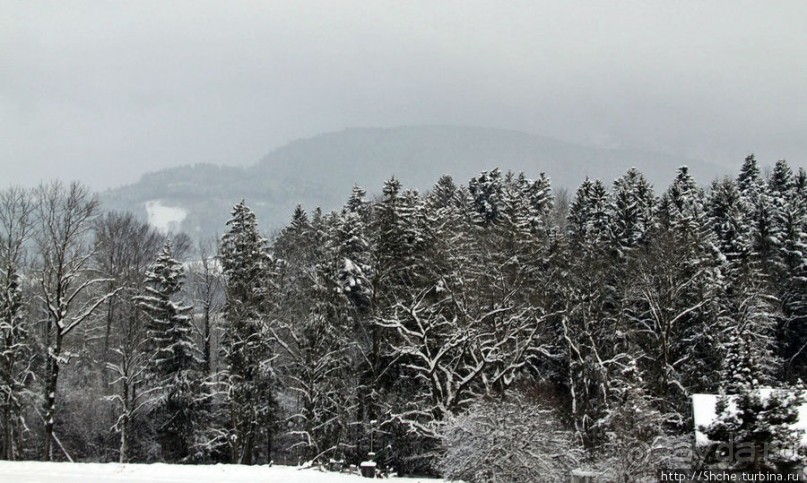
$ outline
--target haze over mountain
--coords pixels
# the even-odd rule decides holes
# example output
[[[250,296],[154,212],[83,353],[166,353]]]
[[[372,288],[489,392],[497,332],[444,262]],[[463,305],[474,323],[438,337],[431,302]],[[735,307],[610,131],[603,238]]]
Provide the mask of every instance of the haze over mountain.
[[[320,205],[326,211],[340,207],[355,183],[366,189],[369,196],[380,191],[384,181],[392,176],[399,178],[405,186],[425,191],[443,174],[452,175],[458,184],[464,184],[481,171],[498,167],[503,170],[522,171],[534,179],[543,171],[551,178],[555,188],[566,187],[572,192],[585,177],[600,178],[608,184],[631,167],[636,167],[662,190],[672,178],[678,166],[686,164],[702,184],[728,172],[723,167],[706,162],[652,152],[588,147],[517,131],[477,127],[447,126],[411,126],[394,128],[352,128],[298,140],[274,150],[251,167],[227,167],[204,164],[173,168],[144,175],[139,182],[103,193],[105,204],[110,209],[128,210],[147,218],[154,224],[168,230],[181,229],[195,235],[211,235],[223,230],[232,205],[243,197],[255,211],[263,228],[269,230],[281,226],[288,220],[295,205],[301,204],[309,211]]]

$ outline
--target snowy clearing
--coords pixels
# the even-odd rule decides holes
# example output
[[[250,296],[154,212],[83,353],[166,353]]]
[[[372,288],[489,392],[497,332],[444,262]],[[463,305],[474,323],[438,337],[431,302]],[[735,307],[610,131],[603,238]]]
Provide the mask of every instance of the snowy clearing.
[[[95,463],[70,463],[16,462],[0,461],[0,481],[20,483],[79,483],[140,482],[213,483],[228,482],[232,483],[266,481],[285,483],[360,483],[368,480],[356,475],[327,472],[316,469],[280,466],[203,465],[139,464]],[[425,478],[388,478],[383,481],[415,483],[439,483],[445,480]]]
[[[163,205],[160,200],[150,200],[145,203],[145,208],[147,213],[148,223],[163,233],[167,233],[178,230],[182,222],[187,216],[188,212],[184,208],[167,206]]]

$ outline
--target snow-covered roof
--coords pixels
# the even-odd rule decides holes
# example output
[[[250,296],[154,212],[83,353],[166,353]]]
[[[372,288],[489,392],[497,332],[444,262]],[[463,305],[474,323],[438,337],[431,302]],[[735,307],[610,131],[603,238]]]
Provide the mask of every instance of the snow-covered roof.
[[[696,444],[701,445],[706,445],[709,441],[708,436],[697,430],[701,426],[707,426],[716,420],[716,405],[719,395],[713,394],[693,394],[692,399]],[[807,446],[807,402],[799,408],[799,419],[793,426],[794,429],[799,429],[806,430],[802,434],[802,444]],[[762,398],[766,398],[775,390],[770,388],[758,389],[759,393]],[[735,411],[734,404],[730,399],[734,397],[730,395],[729,408]]]

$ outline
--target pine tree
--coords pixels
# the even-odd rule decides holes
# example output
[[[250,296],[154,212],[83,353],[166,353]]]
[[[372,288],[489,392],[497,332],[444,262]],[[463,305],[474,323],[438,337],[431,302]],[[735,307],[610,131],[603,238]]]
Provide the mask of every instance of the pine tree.
[[[763,178],[757,161],[754,154],[750,154],[745,159],[741,168],[737,179],[738,187],[742,193],[753,201],[754,197],[764,190],[765,186],[764,178]]]
[[[693,181],[686,167],[682,167],[660,200],[657,224],[653,227],[649,244],[631,259],[625,284],[629,286],[626,292],[625,309],[629,339],[640,347],[644,355],[636,358],[640,365],[648,391],[659,398],[657,407],[675,425],[682,426],[689,393],[712,390],[719,360],[714,351],[719,336],[718,317],[720,310],[718,303],[723,295],[723,286],[718,262],[719,258],[707,221],[702,192]]]
[[[14,264],[6,267],[0,274],[0,409],[2,416],[3,440],[2,439],[3,459],[15,460],[20,452],[21,431],[24,427],[22,412],[27,386],[33,375],[31,368],[31,337],[25,323],[26,303],[22,294],[20,277]]]
[[[271,444],[277,417],[277,407],[275,391],[276,381],[273,365],[274,354],[272,347],[269,315],[272,308],[272,295],[275,290],[275,261],[267,251],[267,241],[258,231],[255,215],[242,201],[233,208],[231,219],[227,222],[229,230],[222,238],[219,255],[225,284],[226,304],[224,309],[226,324],[221,342],[222,358],[226,365],[227,407],[231,418],[230,437],[232,463],[253,464],[257,440],[262,432],[266,435],[267,453],[271,453]],[[266,454],[266,462],[271,461],[271,454]]]
[[[340,263],[339,278],[342,292],[354,306],[358,313],[366,313],[370,311],[374,295],[374,289],[372,282],[374,275],[374,268],[371,264],[371,247],[368,235],[370,216],[367,202],[364,198],[366,191],[356,186],[336,222],[336,253]]]
[[[685,165],[678,169],[675,179],[661,198],[659,205],[659,220],[663,229],[672,231],[680,244],[697,246],[697,241],[703,240],[703,231],[705,227],[704,198],[703,190],[698,187]]]
[[[275,336],[283,352],[281,361],[284,384],[296,397],[297,404],[289,417],[288,433],[295,441],[290,448],[306,461],[320,461],[324,459],[339,459],[352,450],[348,437],[353,417],[351,411],[354,404],[351,373],[353,366],[349,357],[353,343],[350,339],[350,327],[347,322],[344,300],[334,287],[338,286],[336,271],[328,262],[328,223],[318,210],[311,222],[299,206],[293,214],[291,224],[282,231],[274,243],[275,254],[284,260],[283,273],[278,287],[283,301],[281,320]]]
[[[495,224],[499,222],[500,214],[502,209],[503,197],[502,175],[500,170],[497,167],[489,172],[484,171],[477,177],[471,179],[468,185],[468,190],[471,197],[471,202],[470,207],[472,208],[474,220],[481,225]]]
[[[17,187],[0,191],[0,418],[3,433],[0,445],[3,459],[14,460],[21,456],[23,448],[23,435],[25,431],[24,410],[28,387],[34,376],[32,365],[34,352],[32,335],[27,325],[28,302],[23,293],[23,281],[19,271],[24,259],[25,247],[30,235],[32,204],[28,192]]]
[[[442,175],[427,196],[427,202],[432,210],[445,209],[452,206],[456,206],[459,204],[458,189],[451,176]]]
[[[592,247],[601,247],[606,240],[610,224],[609,215],[607,208],[607,191],[600,180],[591,181],[587,177],[577,191],[571,203],[567,223],[567,227],[570,237],[574,242]]]
[[[653,225],[656,200],[652,186],[637,169],[631,168],[626,174],[615,181],[609,203],[610,237],[617,248],[621,251],[637,246],[646,242]]]
[[[202,428],[195,428],[199,413],[204,374],[200,372],[201,361],[192,337],[191,307],[177,300],[182,289],[184,274],[182,264],[173,258],[170,242],[166,243],[161,253],[147,271],[145,293],[137,298],[139,305],[148,316],[147,327],[151,356],[148,369],[148,381],[157,398],[152,414],[158,420],[157,435],[166,461],[187,461],[193,454],[194,432]]]
[[[727,261],[734,264],[741,264],[748,257],[751,247],[749,219],[750,209],[734,181],[727,178],[720,182],[713,182],[707,204],[708,221],[711,226],[717,243],[717,247],[722,255],[726,257]]]
[[[807,252],[807,242],[802,226],[796,229],[799,233],[787,254],[790,261],[795,266],[789,270],[788,276],[783,288],[782,303],[784,321],[781,332],[783,354],[785,361],[785,375],[788,380],[795,380],[807,376],[807,258],[803,258],[802,254]]]
[[[805,239],[805,227],[807,223],[807,207],[804,200],[799,194],[797,187],[797,178],[785,160],[779,160],[775,166],[768,184],[770,198],[774,213],[773,224],[775,225],[774,232],[779,234],[778,257],[783,265],[784,276],[793,271],[801,262]],[[781,283],[780,279],[775,281]]]
[[[416,191],[403,191],[399,181],[395,177],[385,182],[382,192],[382,198],[375,206],[373,223],[371,229],[375,237],[374,243],[375,267],[374,285],[377,291],[393,291],[395,286],[411,284],[413,279],[417,275],[419,266],[417,258],[423,241],[422,229],[418,215],[422,201]]]
[[[572,416],[576,431],[588,447],[599,447],[606,441],[607,417],[611,409],[611,393],[624,360],[625,332],[616,325],[619,319],[619,279],[614,250],[610,249],[610,231],[608,194],[603,184],[598,180],[592,181],[586,178],[577,191],[570,206],[567,225],[569,243],[567,247],[568,252],[557,257],[559,266],[560,285],[553,297],[557,299],[556,305],[561,311],[556,329],[558,350],[563,354],[562,373],[565,377],[563,383],[572,400]]]

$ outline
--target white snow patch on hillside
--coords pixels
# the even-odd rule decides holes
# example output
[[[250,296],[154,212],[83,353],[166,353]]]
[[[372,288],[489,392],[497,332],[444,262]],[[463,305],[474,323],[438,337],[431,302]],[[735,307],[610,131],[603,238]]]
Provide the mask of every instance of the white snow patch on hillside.
[[[95,463],[50,463],[26,461],[22,462],[0,461],[0,482],[31,483],[37,482],[82,483],[148,482],[155,483],[171,482],[176,483],[250,483],[260,481],[290,483],[361,483],[368,480],[356,475],[322,471],[318,469],[282,466],[203,465],[139,464]],[[445,480],[425,478],[388,478],[383,481],[402,483],[439,483]]]
[[[145,203],[146,210],[149,224],[163,233],[168,233],[178,231],[182,222],[187,216],[188,212],[184,208],[167,206],[163,205],[161,200],[150,200]]]

